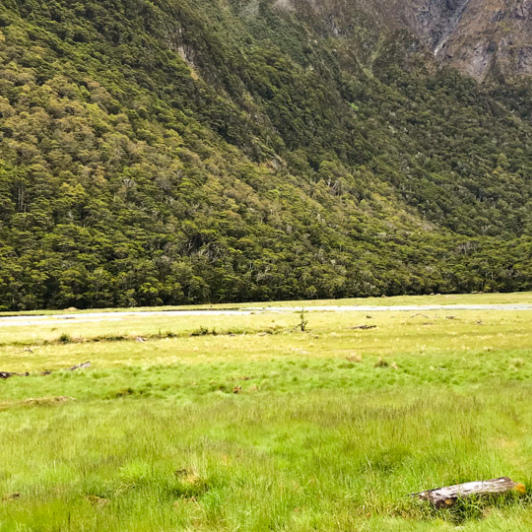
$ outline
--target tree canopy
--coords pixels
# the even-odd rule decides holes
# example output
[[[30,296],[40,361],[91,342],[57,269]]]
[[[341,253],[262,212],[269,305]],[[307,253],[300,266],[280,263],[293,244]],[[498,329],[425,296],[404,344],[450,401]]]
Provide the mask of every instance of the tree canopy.
[[[372,36],[354,14],[352,34],[333,36],[313,15],[297,16],[269,1],[145,0],[5,0],[0,7],[0,311],[45,308],[120,306],[500,290],[532,289],[531,191],[532,154],[529,87],[504,82],[482,86],[452,70],[435,68],[413,36],[398,33]]]

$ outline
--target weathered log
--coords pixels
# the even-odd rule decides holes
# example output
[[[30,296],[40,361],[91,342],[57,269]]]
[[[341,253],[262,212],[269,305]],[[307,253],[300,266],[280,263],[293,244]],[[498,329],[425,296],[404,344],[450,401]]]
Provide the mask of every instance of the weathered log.
[[[500,495],[514,490],[518,493],[526,493],[526,487],[522,484],[513,482],[509,477],[501,477],[500,478],[483,481],[477,481],[434,489],[418,493],[411,494],[423,500],[431,502],[437,508],[451,507],[458,499],[463,499],[474,496]]]
[[[0,379],[7,379],[16,376],[29,376],[29,373],[25,373],[5,372],[0,372]]]
[[[0,379],[7,379],[15,376],[26,377],[30,376],[29,372],[22,373],[10,372],[6,372],[0,371]],[[91,367],[91,362],[87,360],[87,362],[72,366],[66,370],[70,371],[74,371],[80,369],[85,369]],[[46,370],[46,371],[40,373],[41,376],[46,376],[51,374],[51,371]]]
[[[69,368],[69,371],[74,371],[78,369],[85,369],[90,367],[92,362],[88,361],[87,362],[76,365],[73,366]]]

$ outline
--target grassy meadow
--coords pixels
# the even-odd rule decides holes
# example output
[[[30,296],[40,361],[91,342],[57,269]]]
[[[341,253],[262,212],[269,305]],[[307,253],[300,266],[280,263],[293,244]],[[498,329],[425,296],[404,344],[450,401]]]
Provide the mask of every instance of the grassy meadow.
[[[461,482],[507,476],[532,488],[532,311],[463,310],[363,312],[311,311],[312,303],[304,303],[306,328],[300,331],[302,303],[292,303],[293,312],[259,312],[238,316],[129,316],[102,321],[49,318],[40,321],[0,326],[0,370],[31,374],[0,381],[0,531],[168,531],[173,530],[286,531],[532,530],[532,496],[511,497],[493,501],[479,501],[439,512],[409,496],[413,492]],[[532,294],[506,294],[321,302],[317,304],[402,305],[532,303]],[[71,372],[65,368],[90,360],[92,367]]]

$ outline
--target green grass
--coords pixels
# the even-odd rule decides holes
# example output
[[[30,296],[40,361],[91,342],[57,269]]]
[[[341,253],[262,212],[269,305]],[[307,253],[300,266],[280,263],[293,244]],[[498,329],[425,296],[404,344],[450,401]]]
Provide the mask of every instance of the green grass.
[[[364,313],[308,312],[306,333],[294,328],[300,322],[300,302],[292,313],[237,316],[132,317],[119,321],[79,323],[63,319],[26,327],[0,327],[0,371],[31,372],[30,376],[0,381],[0,530],[111,530],[115,531],[192,530],[456,530],[532,530],[532,506],[527,496],[436,511],[410,497],[410,493],[457,482],[508,476],[532,489],[532,312],[460,311],[432,311],[413,317],[416,312]],[[492,295],[475,297],[474,303],[528,302],[531,296]],[[440,297],[401,299],[401,304],[431,304]],[[71,373],[64,368],[90,360],[90,368]],[[377,326],[369,331],[349,328],[365,324]]]

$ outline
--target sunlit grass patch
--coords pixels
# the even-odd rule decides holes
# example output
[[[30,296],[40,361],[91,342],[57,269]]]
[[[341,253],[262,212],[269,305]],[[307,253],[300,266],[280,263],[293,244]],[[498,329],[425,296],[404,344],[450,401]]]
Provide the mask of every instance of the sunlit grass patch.
[[[532,333],[527,312],[454,311],[452,320],[445,311],[431,311],[427,318],[408,311],[377,314],[309,312],[304,333],[298,327],[301,309],[296,307],[293,314],[142,319],[81,326],[67,321],[60,325],[1,329],[0,370],[30,373],[0,381],[0,455],[0,530],[300,530],[455,530],[526,530],[532,521],[529,497],[472,502],[449,511],[437,511],[411,498],[410,493],[459,482],[508,476],[531,487],[530,456],[532,449]],[[73,371],[67,369],[89,359],[92,367]],[[353,329],[370,321],[375,329]],[[74,341],[57,342],[63,334]]]

